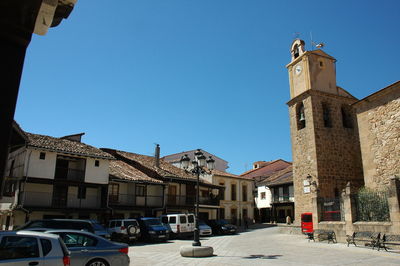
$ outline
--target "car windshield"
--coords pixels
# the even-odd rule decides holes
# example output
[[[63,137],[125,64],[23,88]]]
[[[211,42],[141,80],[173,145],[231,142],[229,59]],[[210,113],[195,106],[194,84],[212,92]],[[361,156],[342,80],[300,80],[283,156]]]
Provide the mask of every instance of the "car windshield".
[[[228,224],[229,223],[225,220],[217,220],[216,223],[222,225]]]
[[[161,223],[159,219],[147,219],[149,220],[144,220],[144,223],[147,225],[152,226],[157,225],[161,225]]]
[[[207,224],[203,221],[199,221],[199,225],[205,225]]]

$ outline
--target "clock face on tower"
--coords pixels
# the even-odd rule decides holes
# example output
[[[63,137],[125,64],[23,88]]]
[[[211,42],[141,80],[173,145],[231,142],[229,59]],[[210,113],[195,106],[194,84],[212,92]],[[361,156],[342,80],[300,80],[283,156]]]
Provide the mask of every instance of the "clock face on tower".
[[[295,72],[297,76],[298,75],[302,72],[302,66],[301,65],[297,65],[295,68]]]

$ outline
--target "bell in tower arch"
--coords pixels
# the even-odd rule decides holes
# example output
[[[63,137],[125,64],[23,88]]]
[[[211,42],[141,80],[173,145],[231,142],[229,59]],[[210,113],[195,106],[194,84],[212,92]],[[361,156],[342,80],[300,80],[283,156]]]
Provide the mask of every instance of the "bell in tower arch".
[[[297,39],[295,40],[294,40],[291,46],[291,49],[292,61],[299,57],[300,56],[306,51],[305,48],[305,42],[303,40]]]

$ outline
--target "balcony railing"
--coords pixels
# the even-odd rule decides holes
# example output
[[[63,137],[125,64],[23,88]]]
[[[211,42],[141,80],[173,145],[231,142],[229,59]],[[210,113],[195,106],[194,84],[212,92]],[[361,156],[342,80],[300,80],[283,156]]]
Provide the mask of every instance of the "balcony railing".
[[[163,205],[163,197],[161,196],[154,196],[150,195],[144,196],[140,196],[129,194],[119,194],[117,195],[109,195],[109,205],[114,206],[129,206],[150,207],[162,207]]]
[[[275,196],[272,198],[272,202],[275,203],[279,203],[294,202],[294,197],[289,195],[281,195],[279,196]]]
[[[56,167],[55,175],[55,179],[62,180],[78,181],[83,182],[85,177],[85,171],[83,170],[76,169],[70,168]]]
[[[81,208],[85,209],[94,208],[101,208],[101,198],[96,195],[88,195],[83,199],[79,199],[76,194],[67,194],[66,197],[62,197],[59,195],[53,198],[53,193],[47,192],[32,192],[28,191],[20,194],[22,202],[25,207],[40,207],[63,208]]]
[[[218,206],[219,204],[219,198],[215,197],[216,198],[206,197],[199,197],[199,204],[204,205],[214,205]]]
[[[193,206],[196,202],[196,197],[193,195],[177,196],[179,195],[167,195],[167,204],[171,206]],[[204,205],[210,205],[219,206],[219,198],[217,197],[213,198],[209,197],[201,197],[200,195],[199,200],[199,204]]]

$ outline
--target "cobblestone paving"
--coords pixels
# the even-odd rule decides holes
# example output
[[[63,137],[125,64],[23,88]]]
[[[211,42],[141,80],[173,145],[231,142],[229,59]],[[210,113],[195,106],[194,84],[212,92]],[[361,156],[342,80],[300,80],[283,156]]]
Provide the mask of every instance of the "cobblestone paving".
[[[400,251],[390,252],[373,250],[369,248],[351,247],[341,243],[335,244],[324,242],[309,242],[302,235],[295,235],[279,234],[276,227],[251,230],[236,235],[220,236],[201,239],[202,246],[213,246],[215,256],[207,258],[187,258],[181,257],[179,251],[181,246],[186,245],[191,245],[192,240],[174,240],[167,243],[149,244],[137,244],[130,247],[130,251],[131,265],[400,265]]]

